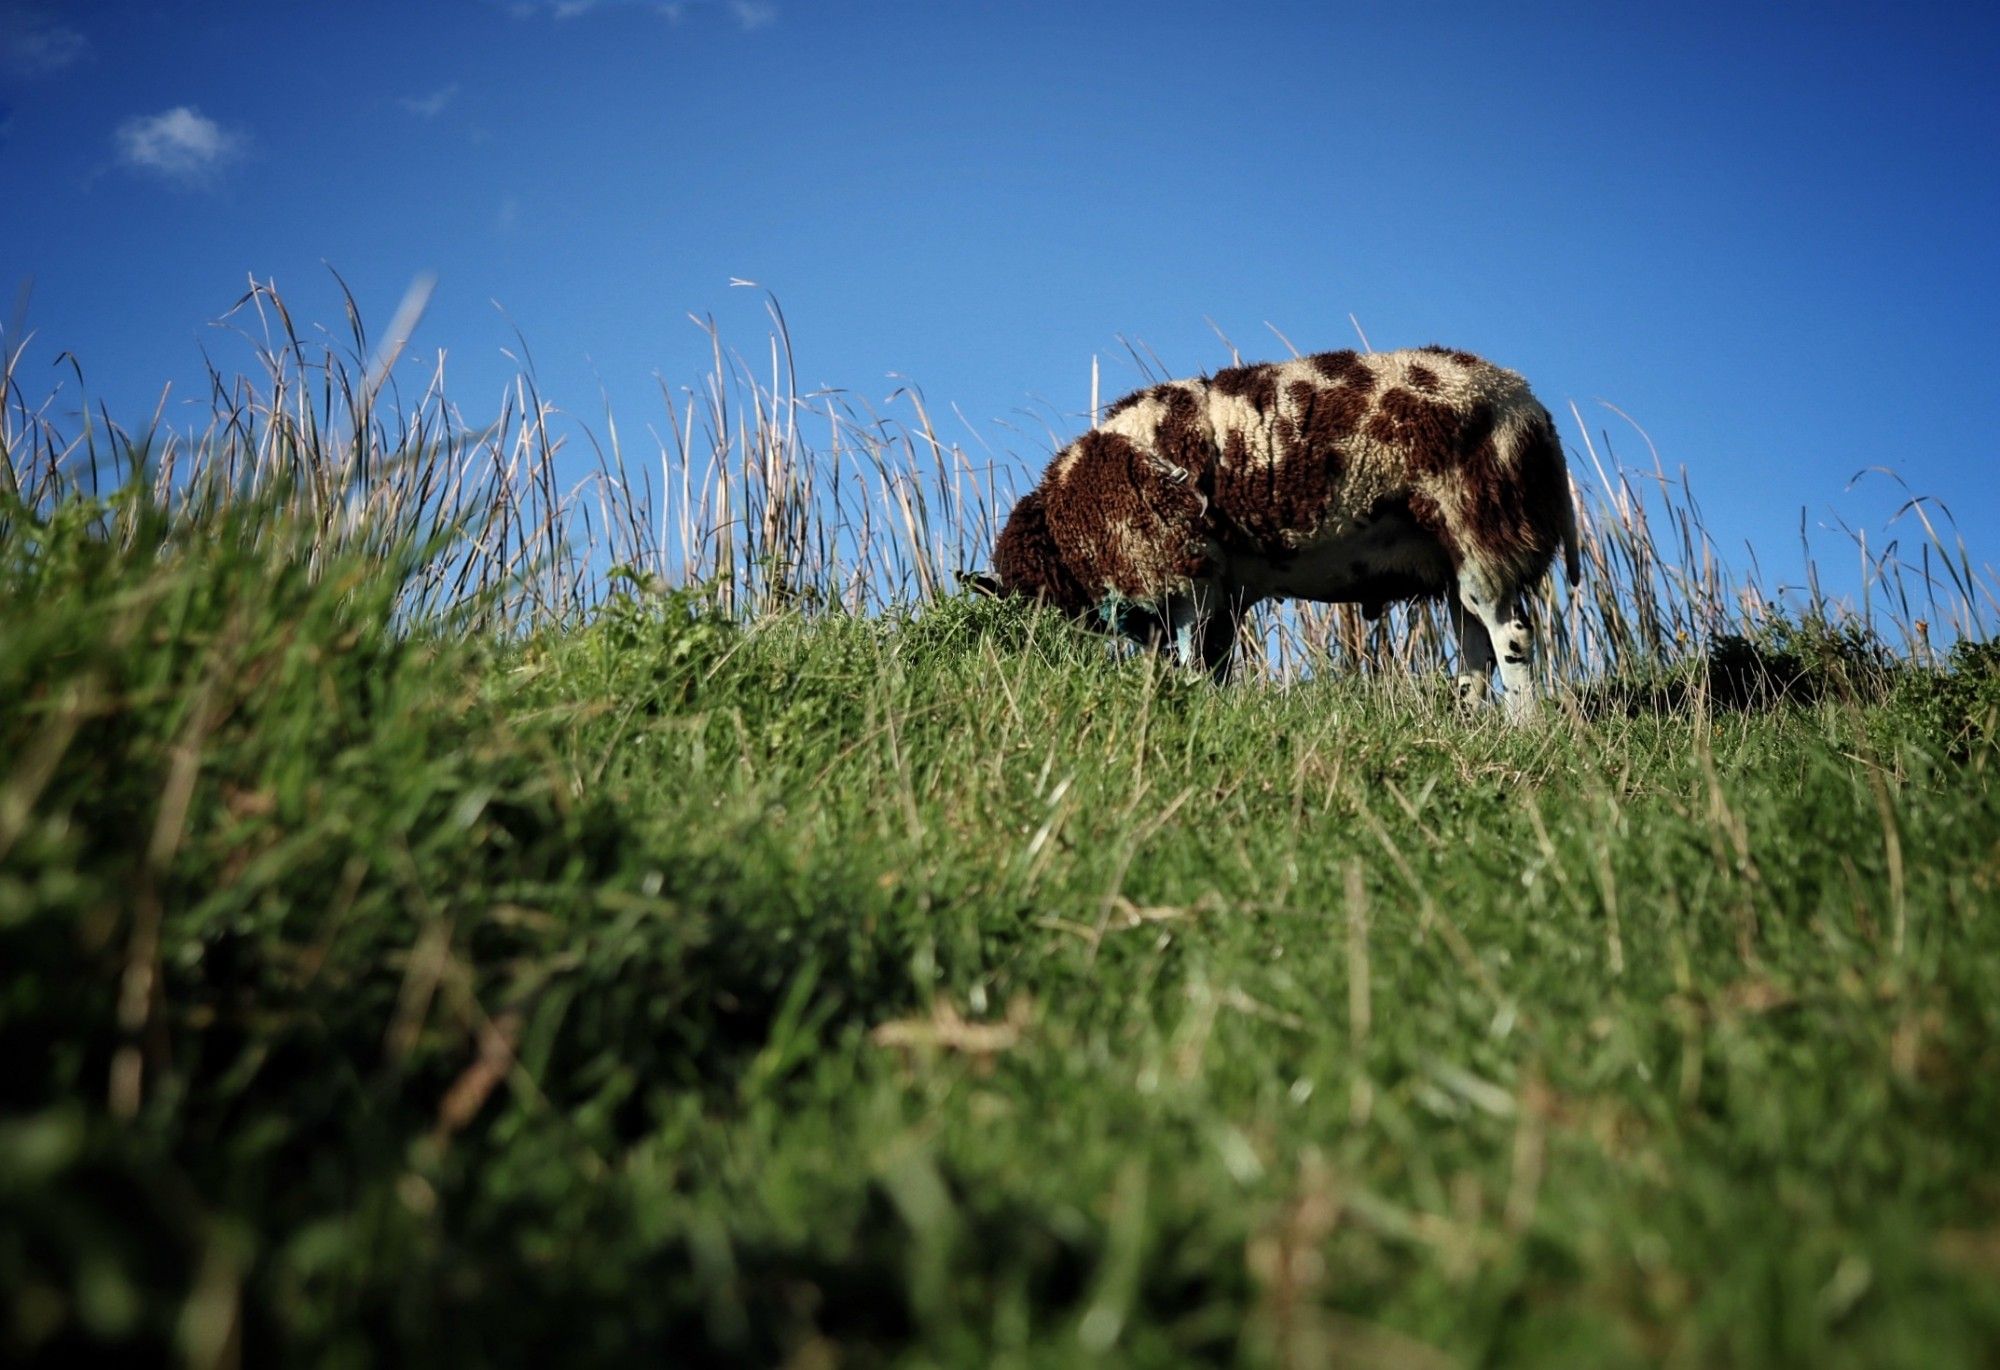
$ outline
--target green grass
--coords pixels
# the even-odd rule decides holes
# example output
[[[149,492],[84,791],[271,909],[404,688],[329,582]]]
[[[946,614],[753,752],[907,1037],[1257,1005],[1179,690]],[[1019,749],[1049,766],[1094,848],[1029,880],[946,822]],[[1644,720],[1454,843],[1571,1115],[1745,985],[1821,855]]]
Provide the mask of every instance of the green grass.
[[[1702,670],[1570,696],[1529,731],[1455,716],[1440,681],[1209,685],[1111,654],[1032,611],[958,599],[878,616],[718,618],[702,593],[625,590],[572,626],[514,638],[397,614],[433,552],[327,551],[253,501],[171,518],[128,490],[112,515],[81,499],[7,511],[0,574],[0,1286],[6,1356],[52,1362],[89,1348],[198,1364],[624,1362],[649,1349],[684,1363],[1167,1364],[1978,1365],[2000,1357],[2000,653],[1970,644],[1938,672],[1840,648],[1837,633],[1730,646],[1728,679],[1767,657],[1790,700],[1707,687]]]

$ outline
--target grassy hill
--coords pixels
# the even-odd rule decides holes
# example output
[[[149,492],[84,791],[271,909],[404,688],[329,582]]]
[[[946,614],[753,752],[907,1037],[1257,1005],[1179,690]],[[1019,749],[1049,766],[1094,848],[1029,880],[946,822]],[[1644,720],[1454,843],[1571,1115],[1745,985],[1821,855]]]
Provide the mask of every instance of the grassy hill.
[[[465,536],[415,518],[334,522],[305,485],[32,490],[17,430],[0,534],[0,1290],[7,1358],[52,1363],[85,1351],[201,1365],[674,1361],[759,1364],[1984,1365],[2000,1354],[2000,652],[1970,636],[1944,660],[1885,649],[1862,625],[1786,620],[1569,680],[1538,728],[1460,717],[1426,670],[1275,672],[1223,689],[1115,653],[1031,609],[942,595],[864,615],[628,575],[592,603],[497,623],[492,610],[525,582],[477,573]]]

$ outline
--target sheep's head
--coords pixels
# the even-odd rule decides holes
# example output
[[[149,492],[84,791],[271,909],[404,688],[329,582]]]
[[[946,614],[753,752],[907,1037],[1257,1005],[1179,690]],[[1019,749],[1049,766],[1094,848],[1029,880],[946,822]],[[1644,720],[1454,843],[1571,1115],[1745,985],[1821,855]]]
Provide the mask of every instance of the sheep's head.
[[[993,571],[960,573],[958,580],[965,589],[999,598],[1014,597],[1030,598],[1060,610],[1081,627],[1156,647],[1166,642],[1170,631],[1164,617],[1150,605],[1123,598],[1114,592],[1092,593],[1069,567],[1049,530],[1043,492],[1038,489],[1019,500],[996,544]]]
[[[1078,627],[1113,636],[1120,636],[1144,646],[1162,648],[1172,640],[1171,628],[1165,616],[1152,606],[1119,598],[1113,593],[1081,607],[1059,603],[1045,594],[1009,585],[998,575],[989,571],[960,571],[957,576],[958,584],[967,591],[996,598],[1031,597],[1062,609]]]
[[[995,545],[993,573],[976,578],[975,587],[999,595],[1017,595],[1039,599],[1078,618],[1095,608],[1095,598],[1068,567],[1049,527],[1044,493],[1038,488],[1018,501]]]

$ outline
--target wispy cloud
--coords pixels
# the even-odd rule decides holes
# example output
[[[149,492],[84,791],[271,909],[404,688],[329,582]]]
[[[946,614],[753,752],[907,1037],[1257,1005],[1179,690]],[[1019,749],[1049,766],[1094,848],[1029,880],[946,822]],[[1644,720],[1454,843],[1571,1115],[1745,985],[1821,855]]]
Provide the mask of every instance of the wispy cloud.
[[[90,52],[89,38],[77,29],[30,12],[16,10],[10,13],[0,13],[0,66],[15,76],[32,77],[62,72],[83,60]]]
[[[603,7],[606,0],[506,0],[505,9],[516,19],[527,19],[546,14],[558,20],[573,19]]]
[[[777,21],[779,10],[774,0],[645,0],[647,7],[673,24],[678,24],[703,9],[728,15],[741,30],[748,32],[766,27]],[[550,17],[559,20],[573,19],[588,14],[636,8],[641,0],[503,0],[505,9],[516,18]]]
[[[402,108],[425,119],[436,118],[455,97],[460,89],[459,83],[454,82],[426,95],[399,98],[398,103]]]
[[[191,106],[180,106],[158,114],[131,118],[117,128],[114,138],[120,161],[129,167],[188,187],[210,183],[221,169],[241,155],[248,141],[240,132],[228,130]]]

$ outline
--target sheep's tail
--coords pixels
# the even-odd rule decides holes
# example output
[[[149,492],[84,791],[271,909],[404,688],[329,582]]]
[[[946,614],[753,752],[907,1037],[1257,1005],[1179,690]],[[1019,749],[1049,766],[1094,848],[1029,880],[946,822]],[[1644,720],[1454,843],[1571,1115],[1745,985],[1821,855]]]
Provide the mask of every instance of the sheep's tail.
[[[1566,456],[1551,415],[1523,390],[1521,409],[1502,439],[1509,450],[1516,479],[1520,480],[1526,526],[1519,531],[1544,556],[1552,541],[1560,546],[1568,584],[1575,587],[1581,579],[1581,553],[1576,496],[1568,471]],[[1549,562],[1538,557],[1534,568],[1536,579],[1546,573]]]
[[[1539,422],[1531,424],[1527,441],[1542,447],[1552,476],[1555,489],[1548,490],[1545,498],[1560,504],[1555,522],[1568,584],[1573,587],[1579,584],[1581,575],[1581,554],[1577,510],[1577,492],[1569,475],[1566,456],[1553,418],[1546,409],[1535,404]]]
[[[1579,585],[1581,572],[1579,531],[1576,509],[1576,492],[1569,479],[1565,468],[1563,479],[1563,520],[1561,535],[1564,563],[1568,584],[1572,587]]]

